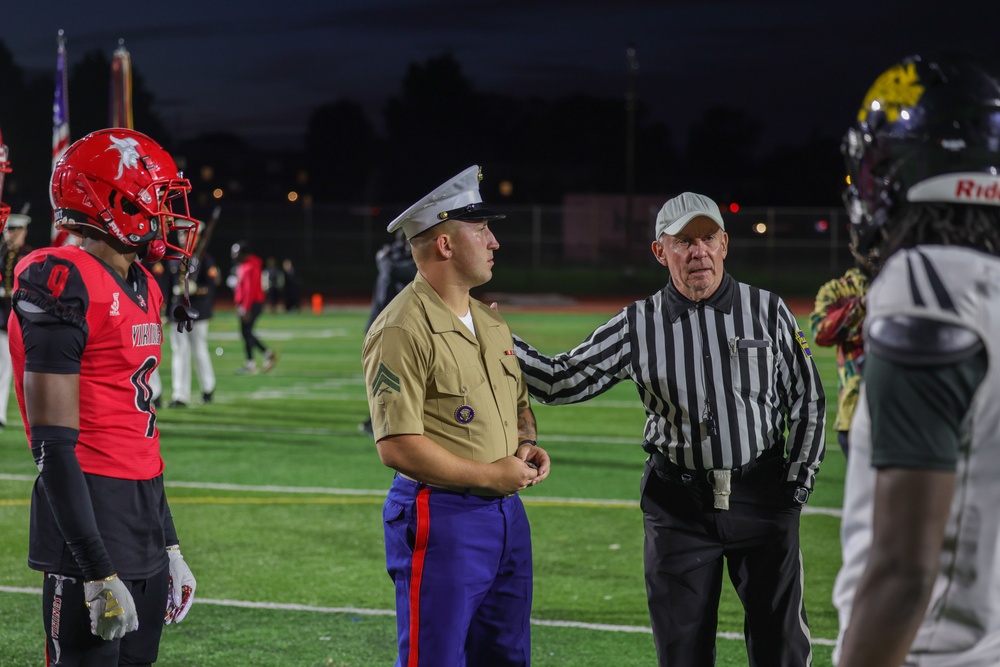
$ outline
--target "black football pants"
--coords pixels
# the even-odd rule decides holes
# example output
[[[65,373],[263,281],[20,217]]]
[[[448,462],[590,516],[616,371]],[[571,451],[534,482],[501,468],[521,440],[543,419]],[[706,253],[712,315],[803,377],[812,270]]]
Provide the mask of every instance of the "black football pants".
[[[120,639],[106,641],[90,632],[90,613],[85,604],[82,578],[72,578],[46,573],[43,586],[43,617],[47,639],[45,664],[49,667],[109,667],[150,665],[156,661],[161,634],[163,629],[169,582],[169,568],[165,567],[159,572],[146,580],[122,580],[132,595],[139,619],[139,628]]]

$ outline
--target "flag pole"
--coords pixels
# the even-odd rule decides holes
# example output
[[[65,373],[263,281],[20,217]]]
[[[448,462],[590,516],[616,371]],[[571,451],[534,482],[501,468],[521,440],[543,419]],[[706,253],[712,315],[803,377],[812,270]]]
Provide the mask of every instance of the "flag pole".
[[[118,47],[114,50],[111,66],[111,92],[109,122],[109,126],[134,129],[132,98],[132,79],[130,54],[124,45],[124,39],[119,38]]]
[[[68,86],[65,39],[64,30],[59,28],[57,38],[57,60],[55,90],[53,110],[52,159],[53,172],[58,161],[66,151],[70,144],[69,111],[68,102]],[[71,243],[78,244],[78,238],[55,226],[54,211],[51,234],[52,246],[61,246]]]

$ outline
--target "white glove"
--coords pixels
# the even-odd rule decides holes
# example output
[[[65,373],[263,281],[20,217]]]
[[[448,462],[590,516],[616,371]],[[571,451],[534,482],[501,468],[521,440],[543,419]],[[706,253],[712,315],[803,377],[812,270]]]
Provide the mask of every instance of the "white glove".
[[[167,604],[164,620],[164,624],[178,623],[182,621],[192,606],[196,587],[195,577],[185,561],[178,546],[167,547],[169,562],[169,582]]]
[[[139,623],[134,601],[128,589],[116,574],[104,579],[84,582],[85,604],[89,610],[91,622],[91,632],[107,641],[121,638],[128,632],[138,629]]]

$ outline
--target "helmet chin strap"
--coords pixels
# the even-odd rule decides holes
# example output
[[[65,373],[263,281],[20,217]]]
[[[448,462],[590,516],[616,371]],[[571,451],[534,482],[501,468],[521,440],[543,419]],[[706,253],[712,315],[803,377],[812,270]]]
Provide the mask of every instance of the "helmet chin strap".
[[[159,261],[165,256],[167,248],[165,242],[161,239],[154,239],[148,243],[144,257],[145,260],[152,263]]]

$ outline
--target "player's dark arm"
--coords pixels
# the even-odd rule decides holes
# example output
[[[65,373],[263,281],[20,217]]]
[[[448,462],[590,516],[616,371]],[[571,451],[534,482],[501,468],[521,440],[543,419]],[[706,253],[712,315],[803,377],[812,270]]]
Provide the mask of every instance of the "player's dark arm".
[[[164,531],[165,546],[174,546],[179,544],[179,541],[172,517],[168,502],[164,491],[161,503]]]
[[[32,453],[39,471],[39,481],[61,533],[87,580],[104,579],[115,571],[98,530],[87,483],[76,456],[75,447],[79,431],[79,370],[86,335],[81,329],[23,304],[17,310],[25,346],[25,369],[24,383],[25,405],[31,436]]]
[[[114,574],[115,570],[99,533],[87,483],[75,453],[78,431],[78,412],[65,406],[78,406],[78,376],[43,374],[26,372],[24,381],[26,406],[29,417],[32,453],[39,472],[39,480],[59,529],[87,580],[99,580]]]
[[[926,611],[940,563],[941,547],[954,489],[955,473],[929,470],[887,469],[877,473],[872,547],[868,564],[855,597],[850,625],[845,635],[844,648],[840,664],[855,667],[898,665],[903,663]]]

